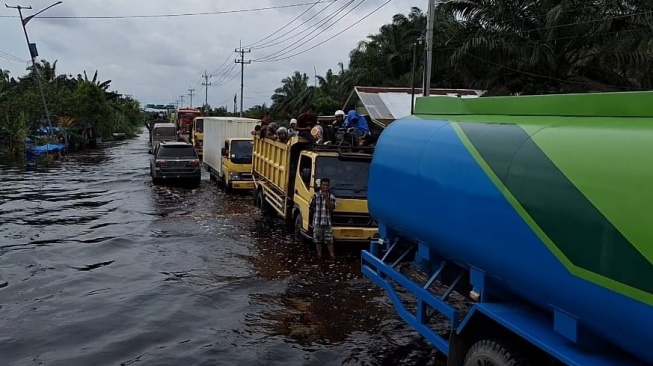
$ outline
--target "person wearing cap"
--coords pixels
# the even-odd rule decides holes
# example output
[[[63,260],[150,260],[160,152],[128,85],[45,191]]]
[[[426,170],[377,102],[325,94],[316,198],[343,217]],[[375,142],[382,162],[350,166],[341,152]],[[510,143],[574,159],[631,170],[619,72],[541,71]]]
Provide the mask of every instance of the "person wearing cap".
[[[289,136],[293,136],[297,135],[297,131],[295,129],[296,123],[297,125],[297,120],[294,118],[293,117],[290,121],[288,130],[288,134]]]

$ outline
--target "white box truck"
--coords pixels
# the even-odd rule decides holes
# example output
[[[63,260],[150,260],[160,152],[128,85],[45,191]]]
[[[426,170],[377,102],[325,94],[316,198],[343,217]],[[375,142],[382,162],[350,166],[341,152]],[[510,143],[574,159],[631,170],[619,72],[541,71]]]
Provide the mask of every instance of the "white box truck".
[[[252,163],[253,137],[251,133],[260,121],[256,119],[233,117],[203,117],[204,121],[203,152],[203,163],[210,176],[211,180],[217,181],[219,187],[226,191],[237,190],[250,190],[254,188],[251,171]]]

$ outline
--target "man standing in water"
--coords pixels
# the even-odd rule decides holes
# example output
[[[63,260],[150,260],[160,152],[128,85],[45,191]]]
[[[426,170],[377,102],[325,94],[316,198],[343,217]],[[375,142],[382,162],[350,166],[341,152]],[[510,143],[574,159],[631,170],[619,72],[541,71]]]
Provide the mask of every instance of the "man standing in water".
[[[331,181],[327,178],[323,178],[320,183],[320,191],[316,192],[311,199],[309,206],[313,212],[313,238],[316,245],[317,257],[322,259],[323,243],[327,245],[331,260],[335,259],[331,215],[336,205],[336,200],[335,196],[331,194],[329,189]]]

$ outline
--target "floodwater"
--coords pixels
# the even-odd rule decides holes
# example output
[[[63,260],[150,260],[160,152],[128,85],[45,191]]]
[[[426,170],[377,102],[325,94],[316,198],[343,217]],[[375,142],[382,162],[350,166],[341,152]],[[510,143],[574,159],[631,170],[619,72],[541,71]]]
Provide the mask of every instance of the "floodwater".
[[[70,156],[60,165],[31,172],[0,166],[0,365],[398,365],[434,365],[436,357],[434,349],[402,321],[383,293],[360,273],[360,248],[340,248],[337,262],[317,263],[309,249],[293,242],[279,220],[262,217],[251,203],[250,196],[224,196],[205,175],[199,189],[150,185],[147,137],[145,133],[136,139],[108,145],[92,151]]]

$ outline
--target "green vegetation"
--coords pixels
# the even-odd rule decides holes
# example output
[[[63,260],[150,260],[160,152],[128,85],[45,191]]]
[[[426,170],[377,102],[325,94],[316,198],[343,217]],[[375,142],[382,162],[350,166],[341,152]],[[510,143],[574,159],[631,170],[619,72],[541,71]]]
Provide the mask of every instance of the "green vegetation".
[[[42,76],[46,98],[50,112],[53,127],[60,127],[64,129],[74,147],[84,146],[88,141],[84,136],[84,129],[90,128],[95,136],[106,140],[111,138],[113,133],[124,133],[131,138],[143,127],[144,118],[138,102],[129,96],[124,96],[114,91],[109,91],[110,81],[99,82],[97,70],[92,78],[88,78],[86,72],[75,77],[63,74],[56,75],[56,61],[52,64],[42,59],[36,66]],[[0,70],[0,148],[6,154],[23,155],[25,137],[35,138],[38,126],[48,126],[36,79],[31,66],[27,75],[18,78],[10,77],[8,72]]]
[[[451,88],[468,88],[486,90],[488,95],[527,95],[556,93],[649,90],[653,84],[653,2],[643,0],[451,0],[437,7],[434,34],[432,87]],[[315,104],[320,114],[330,114],[342,107],[354,86],[410,87],[414,43],[426,29],[426,15],[414,6],[407,15],[397,14],[375,34],[369,36],[350,52],[348,68],[340,63],[336,72],[330,70],[318,80],[318,86],[308,85],[312,78],[297,71],[282,80],[282,84],[272,95],[273,104],[269,109],[275,119],[288,119],[296,116],[301,107],[309,103]],[[416,87],[421,89],[424,46],[417,45]],[[255,106],[254,111],[266,106]]]

